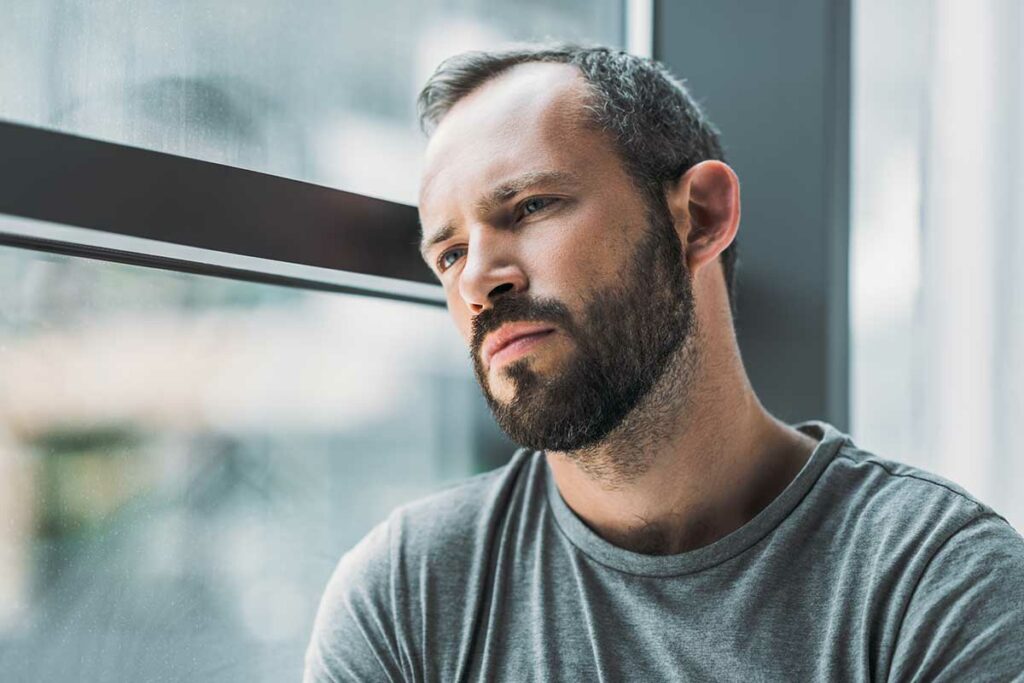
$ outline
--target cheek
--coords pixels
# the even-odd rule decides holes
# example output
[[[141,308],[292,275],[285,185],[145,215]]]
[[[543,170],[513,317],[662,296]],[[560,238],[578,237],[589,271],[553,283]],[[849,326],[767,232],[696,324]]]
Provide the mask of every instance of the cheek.
[[[562,294],[601,286],[617,275],[621,267],[621,255],[629,252],[623,250],[623,243],[629,240],[624,229],[612,223],[616,218],[603,218],[597,211],[578,215],[578,220],[557,227],[536,244],[531,244],[528,259],[531,282],[539,289],[552,289]]]

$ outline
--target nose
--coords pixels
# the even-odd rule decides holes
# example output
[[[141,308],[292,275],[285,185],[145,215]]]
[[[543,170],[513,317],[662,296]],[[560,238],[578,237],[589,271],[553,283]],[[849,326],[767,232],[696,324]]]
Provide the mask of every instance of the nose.
[[[469,245],[459,283],[459,293],[470,312],[474,316],[491,307],[501,295],[526,291],[528,279],[503,239],[482,236]]]

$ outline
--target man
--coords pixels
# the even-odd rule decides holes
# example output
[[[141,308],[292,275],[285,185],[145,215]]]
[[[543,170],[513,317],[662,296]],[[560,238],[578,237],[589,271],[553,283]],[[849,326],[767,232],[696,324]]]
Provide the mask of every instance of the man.
[[[1024,675],[1024,541],[1001,517],[950,482],[859,450],[848,437],[820,420],[789,427],[765,412],[748,382],[735,340],[731,302],[740,203],[738,179],[722,158],[716,133],[681,85],[656,63],[606,49],[559,46],[494,54],[473,52],[444,62],[420,96],[421,114],[430,138],[420,197],[424,257],[444,286],[450,313],[468,345],[477,378],[500,426],[524,448],[504,467],[396,511],[341,560],[323,598],[306,659],[306,681],[809,680],[1007,680]]]

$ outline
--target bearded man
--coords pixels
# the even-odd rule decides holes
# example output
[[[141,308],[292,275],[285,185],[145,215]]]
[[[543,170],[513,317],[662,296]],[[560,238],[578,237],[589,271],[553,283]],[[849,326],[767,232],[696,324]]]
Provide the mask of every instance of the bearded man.
[[[420,93],[420,115],[430,138],[420,196],[423,255],[444,287],[450,314],[469,347],[475,374],[499,425],[522,447],[506,466],[395,511],[341,560],[324,595],[306,658],[306,681],[851,680],[1008,680],[1024,673],[1024,540],[997,514],[951,482],[860,450],[847,435],[821,420],[785,425],[762,407],[745,374],[733,327],[736,238],[740,217],[739,180],[723,159],[717,134],[682,85],[657,63],[609,49],[555,46],[456,56],[441,65]]]

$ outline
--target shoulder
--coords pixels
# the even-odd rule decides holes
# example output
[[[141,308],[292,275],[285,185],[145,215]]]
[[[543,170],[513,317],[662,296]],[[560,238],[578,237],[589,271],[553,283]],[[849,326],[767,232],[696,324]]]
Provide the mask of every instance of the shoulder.
[[[524,449],[516,452],[508,464],[490,472],[475,476],[433,494],[397,508],[341,558],[324,591],[307,654],[307,671],[350,672],[344,666],[365,666],[351,671],[355,678],[372,673],[399,681],[401,671],[417,666],[423,646],[418,641],[426,615],[422,614],[424,604],[437,595],[453,595],[471,585],[471,574],[484,568],[489,538],[499,523],[514,493],[517,478],[535,455]],[[332,680],[307,675],[307,680]]]
[[[814,481],[797,510],[798,532],[812,535],[818,545],[827,545],[835,555],[854,560],[866,570],[866,561],[877,570],[883,566],[896,573],[918,569],[954,534],[976,519],[989,518],[1013,531],[1009,524],[990,507],[959,485],[940,476],[859,447],[850,436],[823,422],[811,422],[797,426],[809,433],[818,432],[821,443],[806,467]]]
[[[837,452],[834,466],[866,480],[875,479],[880,486],[899,487],[905,492],[928,497],[938,497],[953,501],[965,503],[972,507],[979,508],[985,505],[960,486],[942,477],[895,460],[888,459],[858,447],[848,440]]]
[[[935,542],[941,542],[974,519],[993,518],[1010,527],[995,511],[956,483],[924,470],[865,451],[848,440],[837,452],[822,478],[822,486],[843,501],[843,507],[876,532],[885,528],[904,537],[911,532],[935,534]]]
[[[922,469],[884,458],[850,444],[839,449],[830,468],[833,484],[845,490],[853,512],[882,537],[891,536],[902,538],[905,544],[913,543],[926,551],[929,572],[956,555],[966,553],[993,567],[1008,562],[1024,567],[1024,538],[995,510],[954,482]],[[965,571],[978,562],[961,562],[959,557],[960,570]]]
[[[1011,680],[1024,675],[1024,644],[1019,639],[1024,630],[1024,539],[1007,521],[983,504],[977,503],[963,517],[929,538],[928,551],[920,570],[915,572],[915,582],[905,607],[890,671],[892,680]]]
[[[393,630],[383,626],[391,620],[392,607],[389,601],[390,563],[390,531],[386,521],[378,525],[340,559],[322,595],[305,657],[304,681],[308,683],[324,683],[342,680],[363,680],[369,678],[395,681],[403,678],[399,646]]]
[[[1024,671],[1024,648],[1012,634],[1024,631],[1024,538],[993,509],[960,486],[940,476],[861,449],[847,438],[823,471],[813,493],[818,511],[828,510],[819,520],[836,556],[842,558],[841,571],[862,576],[874,589],[868,602],[886,615],[892,649],[885,670],[891,680],[932,680],[949,676],[951,680],[974,680],[981,672],[997,672],[1010,678]]]
[[[870,553],[879,558],[878,566],[913,567],[922,573],[941,549],[961,538],[984,531],[970,550],[981,558],[1008,546],[1017,554],[1024,554],[1024,540],[998,512],[955,483],[927,471],[879,456],[856,446],[849,441],[839,449],[823,475],[817,495],[836,501],[834,509],[843,540],[858,543],[861,554]]]
[[[822,463],[816,480],[801,506],[800,523],[793,528],[819,548],[827,547],[831,557],[836,557],[835,571],[853,576],[888,593],[895,592],[906,599],[927,570],[943,560],[940,551],[980,532],[978,538],[965,549],[982,559],[1007,550],[1018,555],[1024,553],[1024,540],[999,513],[959,485],[933,473],[881,456],[856,445],[851,438],[826,425],[832,448]]]
[[[474,476],[429,496],[404,505],[393,511],[388,520],[398,550],[406,557],[456,552],[488,535],[506,512],[516,494],[522,475],[535,459],[537,453],[521,449],[515,453],[507,464],[492,471]]]
[[[452,552],[473,543],[477,536],[485,534],[487,525],[500,516],[512,495],[518,475],[534,454],[522,449],[517,451],[506,465],[491,471],[471,477],[428,496],[400,506],[342,557],[328,587],[328,592],[378,583],[412,559],[422,556],[442,556],[452,561]]]

